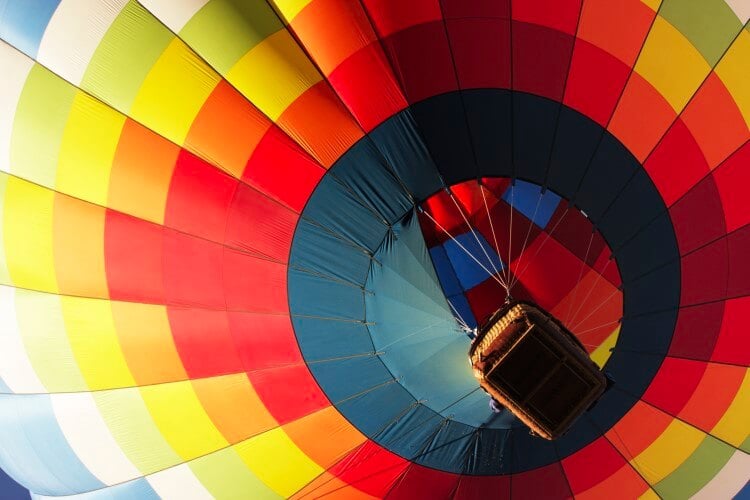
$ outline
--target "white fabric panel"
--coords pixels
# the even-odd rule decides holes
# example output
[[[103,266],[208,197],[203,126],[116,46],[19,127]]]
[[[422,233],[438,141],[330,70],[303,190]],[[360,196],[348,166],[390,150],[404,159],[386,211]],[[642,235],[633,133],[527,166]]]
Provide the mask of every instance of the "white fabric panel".
[[[142,475],[129,459],[125,455],[111,434],[99,411],[93,398],[90,393],[70,393],[66,394],[52,394],[51,399],[53,408],[59,425],[68,443],[81,461],[96,478],[108,485],[112,485],[134,479]]]
[[[127,2],[127,0],[63,0],[54,13],[41,40],[37,58],[40,63],[73,84],[79,85],[94,53],[108,29]]]
[[[728,5],[734,12],[743,24],[747,22],[750,17],[750,0],[725,0]]]
[[[691,498],[709,500],[733,498],[747,483],[750,472],[750,456],[741,450],[737,450],[717,475],[697,493]]]
[[[15,288],[6,286],[0,286],[0,376],[11,390],[15,393],[43,393],[47,392],[35,372],[27,355],[18,326],[15,307]]]
[[[187,464],[183,464],[166,469],[163,471],[147,476],[147,480],[156,493],[162,498],[167,499],[202,500],[210,500],[214,498],[205,488],[197,478]]]
[[[187,23],[209,0],[181,0],[177,1],[171,0],[140,0],[139,2],[174,33],[178,33]]]
[[[0,41],[0,68],[2,68],[2,76],[0,80],[0,171],[10,172],[10,149],[13,124],[18,101],[29,73],[34,64],[32,60],[4,42]]]

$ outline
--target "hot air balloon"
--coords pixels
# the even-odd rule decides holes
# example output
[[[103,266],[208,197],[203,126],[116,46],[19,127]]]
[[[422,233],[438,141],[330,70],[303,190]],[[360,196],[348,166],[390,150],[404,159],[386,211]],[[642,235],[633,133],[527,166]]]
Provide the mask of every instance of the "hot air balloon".
[[[0,8],[0,468],[37,498],[636,498],[725,498],[750,495],[750,336],[750,197],[750,2],[736,0],[3,0]],[[563,436],[551,442],[534,436],[511,412],[492,412],[467,363],[471,333],[508,295],[534,302],[560,319],[615,383]]]

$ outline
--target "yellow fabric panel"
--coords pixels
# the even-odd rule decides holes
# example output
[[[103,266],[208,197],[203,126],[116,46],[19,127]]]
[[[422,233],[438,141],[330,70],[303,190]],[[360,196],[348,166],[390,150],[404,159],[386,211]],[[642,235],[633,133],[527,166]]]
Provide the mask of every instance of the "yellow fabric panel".
[[[740,447],[750,434],[750,370],[748,370],[742,383],[733,401],[723,416],[711,431],[711,434],[731,444],[736,447]]]
[[[11,284],[11,279],[8,271],[6,254],[4,244],[4,223],[3,225],[4,217],[4,202],[6,194],[6,189],[9,176],[3,172],[0,172],[0,284]]]
[[[225,447],[229,444],[213,424],[203,408],[189,380],[173,383],[141,387],[140,390],[144,400],[157,426],[171,446],[183,460],[190,460]]]
[[[238,454],[234,447],[232,447],[207,455],[189,463],[190,469],[207,490],[217,499],[235,499],[239,500],[248,498],[261,500],[282,498],[271,490],[250,471]]]
[[[653,489],[649,488],[645,493],[638,497],[639,499],[640,500],[661,500],[661,498]]]
[[[231,83],[257,107],[274,121],[306,90],[323,79],[287,30],[280,30],[267,38],[253,48],[234,65],[227,75],[227,80]]]
[[[662,2],[662,0],[642,0],[640,1],[654,11],[658,10]]]
[[[72,350],[82,374],[90,390],[98,390],[133,386],[135,382],[127,366],[116,335],[110,302],[106,300],[77,297],[61,296],[63,315],[66,329]]]
[[[125,119],[123,115],[82,92],[78,91],[74,98],[69,117],[63,135],[59,156],[55,190],[102,206],[106,206],[110,174],[114,155]]]
[[[137,385],[147,385],[188,379],[173,340],[165,306],[161,305],[115,301],[111,303],[113,317],[120,345],[130,370]]]
[[[750,128],[750,85],[747,83],[750,82],[750,32],[743,30],[716,67],[716,72],[733,97],[745,120]]]
[[[58,289],[54,268],[53,245],[53,216],[54,192],[39,186],[12,176],[7,181],[4,199],[3,216],[3,242],[8,270],[12,284],[25,288],[56,293]]]
[[[274,0],[273,2],[277,8],[277,9],[289,23],[292,19],[309,4],[311,3],[311,0]]]
[[[709,65],[688,39],[669,23],[658,15],[655,21],[635,66],[635,70],[655,87],[660,94],[664,97],[675,111],[679,113],[711,70]]]
[[[57,280],[60,293],[79,296],[106,298],[109,296],[105,270],[104,253],[104,240],[105,208],[85,202],[56,192],[54,203],[54,255]]]
[[[610,349],[614,348],[620,333],[620,327],[618,326],[605,340],[600,346],[591,353],[590,357],[601,369],[604,365],[611,355]]]
[[[126,456],[142,474],[150,474],[182,462],[180,458],[170,447],[155,424],[146,407],[138,389],[133,388],[92,393],[101,414],[115,440]]]
[[[313,462],[298,448],[281,428],[277,428],[241,443],[235,447],[238,453],[253,472],[267,485],[281,496],[288,497],[297,491],[324,471],[321,467]]]
[[[630,462],[650,484],[655,484],[663,479],[679,467],[699,446],[706,436],[703,432],[678,420],[673,420],[660,436],[647,448]]]
[[[218,82],[220,77],[188,47],[176,37],[169,45],[147,76],[139,91],[131,110],[131,117],[177,144],[182,144],[196,115]]]
[[[26,351],[37,376],[49,392],[63,392],[84,391],[88,389],[72,350],[66,333],[60,296],[52,294],[16,289],[16,311],[17,321]]]

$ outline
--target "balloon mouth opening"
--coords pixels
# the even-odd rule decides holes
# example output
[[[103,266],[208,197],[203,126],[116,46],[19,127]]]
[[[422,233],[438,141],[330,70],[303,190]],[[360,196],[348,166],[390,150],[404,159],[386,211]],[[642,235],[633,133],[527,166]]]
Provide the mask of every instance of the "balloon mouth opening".
[[[605,366],[618,337],[623,311],[623,295],[618,265],[606,241],[585,212],[552,191],[530,182],[506,177],[486,177],[455,184],[437,192],[418,206],[418,216],[421,230],[446,300],[455,320],[471,339],[477,327],[510,300],[525,300],[539,305],[572,332],[598,366]]]

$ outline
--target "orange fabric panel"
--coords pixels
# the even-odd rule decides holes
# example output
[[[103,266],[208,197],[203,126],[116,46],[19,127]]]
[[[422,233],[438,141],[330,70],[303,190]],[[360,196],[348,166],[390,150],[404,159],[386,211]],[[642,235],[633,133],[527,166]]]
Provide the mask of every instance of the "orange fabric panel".
[[[362,131],[343,105],[335,95],[326,82],[319,82],[304,93],[279,117],[278,124],[282,128],[318,160],[324,167],[328,168],[346,151],[364,135]]]
[[[620,452],[627,460],[631,460],[652,444],[672,422],[673,418],[666,414],[645,403],[638,401],[624,417],[605,434],[607,438]]]
[[[709,363],[692,395],[678,415],[682,419],[706,432],[710,432],[724,415],[734,399],[747,371],[742,367],[738,366]]]
[[[222,80],[215,88],[204,104],[191,127],[186,140],[186,147],[211,163],[219,166],[237,178],[241,176],[247,162],[262,138],[271,125],[269,120],[230,84]]]
[[[167,196],[173,171],[180,148],[134,121],[127,119],[124,125],[119,143],[116,151],[110,176],[110,186],[108,196],[108,207],[159,224],[163,223]]]

